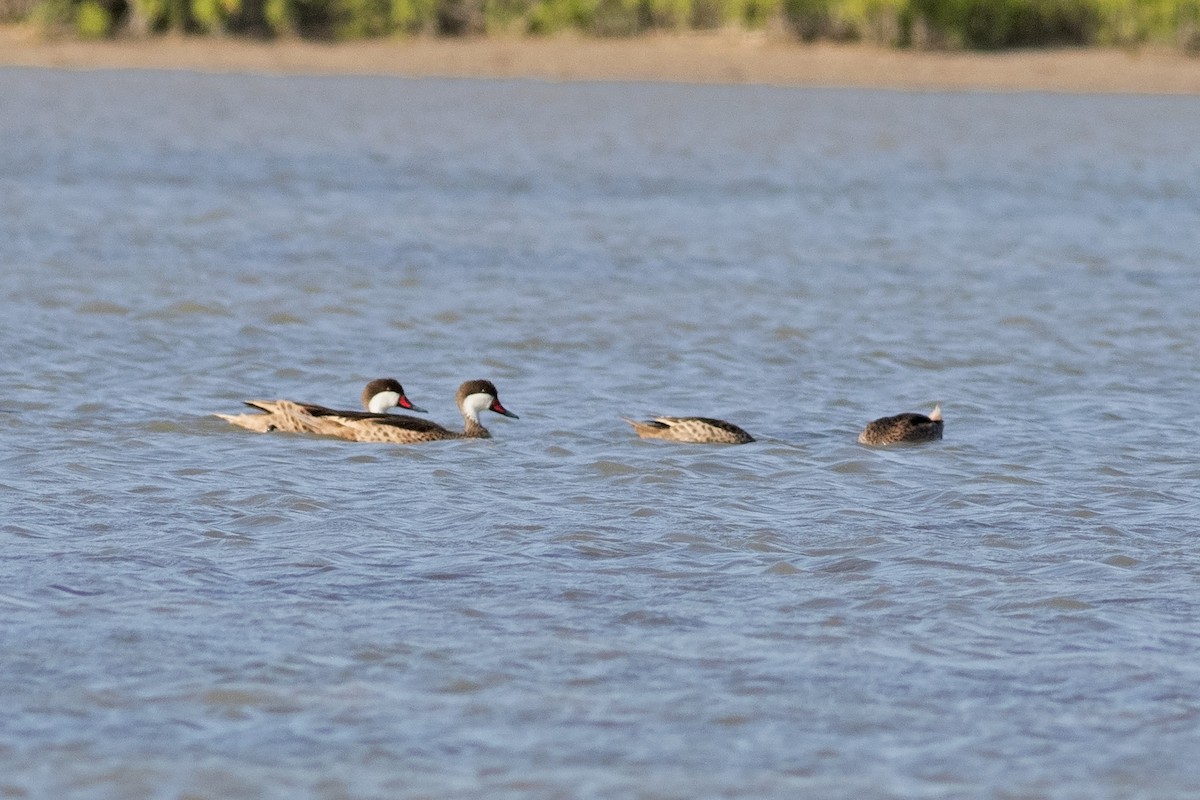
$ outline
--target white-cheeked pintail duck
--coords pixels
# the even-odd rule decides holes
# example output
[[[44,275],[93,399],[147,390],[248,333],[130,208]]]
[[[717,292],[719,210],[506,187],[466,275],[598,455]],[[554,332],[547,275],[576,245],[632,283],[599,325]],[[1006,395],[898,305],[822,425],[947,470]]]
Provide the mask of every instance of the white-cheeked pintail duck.
[[[859,442],[866,445],[883,446],[902,443],[917,443],[943,439],[943,419],[940,404],[935,406],[929,415],[908,412],[878,419],[868,424],[858,437]]]
[[[340,420],[346,430],[339,436],[356,441],[407,444],[452,439],[477,438],[491,438],[491,433],[479,422],[479,413],[488,410],[517,420],[517,415],[504,408],[500,401],[494,384],[486,380],[473,380],[462,383],[456,395],[456,401],[465,423],[463,432],[453,431],[430,421],[404,415],[391,415],[359,416]]]
[[[624,420],[632,426],[640,438],[647,439],[660,439],[678,442],[707,444],[711,443],[734,444],[742,444],[754,441],[753,437],[741,428],[731,423],[716,419],[701,417],[679,417],[659,416],[647,421]]]
[[[391,416],[386,413],[391,407],[421,412],[426,410],[415,406],[408,399],[401,384],[393,378],[370,380],[363,392],[361,400],[366,412],[334,409],[314,404],[285,400],[261,400],[245,401],[245,405],[255,408],[262,413],[232,415],[220,414],[213,415],[240,427],[257,432],[277,431],[335,436],[343,438],[345,419],[366,419]]]

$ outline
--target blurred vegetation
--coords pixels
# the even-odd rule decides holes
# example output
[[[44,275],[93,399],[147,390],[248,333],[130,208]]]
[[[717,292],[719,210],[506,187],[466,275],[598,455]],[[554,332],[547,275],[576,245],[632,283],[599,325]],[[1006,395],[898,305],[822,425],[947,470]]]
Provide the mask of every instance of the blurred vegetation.
[[[426,34],[448,36],[492,34],[545,35],[567,30],[598,36],[628,36],[645,32],[737,28],[751,30],[770,28],[806,40],[863,41],[898,47],[990,49],[1063,45],[1108,45],[1167,44],[1200,54],[1200,0],[0,0],[0,18],[13,17],[15,8],[46,28],[92,38],[119,35],[144,35],[169,31],[270,37],[285,36],[339,40],[385,36]]]

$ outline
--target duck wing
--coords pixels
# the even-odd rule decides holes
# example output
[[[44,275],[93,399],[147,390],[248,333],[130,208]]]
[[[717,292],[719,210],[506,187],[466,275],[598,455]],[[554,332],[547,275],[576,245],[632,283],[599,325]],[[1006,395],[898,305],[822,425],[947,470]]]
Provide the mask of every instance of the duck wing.
[[[328,415],[331,420],[362,424],[375,425],[382,427],[396,428],[421,433],[447,431],[444,427],[433,421],[407,415],[389,414],[374,414],[367,412],[348,412]]]

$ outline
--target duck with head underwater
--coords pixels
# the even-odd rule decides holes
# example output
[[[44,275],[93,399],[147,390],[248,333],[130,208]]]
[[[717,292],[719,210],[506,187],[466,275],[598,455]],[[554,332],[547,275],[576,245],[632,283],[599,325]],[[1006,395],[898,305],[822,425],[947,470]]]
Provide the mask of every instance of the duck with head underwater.
[[[875,420],[868,424],[858,437],[859,442],[866,445],[881,446],[904,443],[919,443],[942,439],[944,426],[941,408],[938,403],[928,416],[918,413],[908,412]]]
[[[743,444],[755,441],[751,435],[736,425],[722,420],[704,417],[681,417],[659,416],[647,421],[637,421],[625,418],[624,421],[631,425],[641,439],[659,439],[687,443],[710,444]]]

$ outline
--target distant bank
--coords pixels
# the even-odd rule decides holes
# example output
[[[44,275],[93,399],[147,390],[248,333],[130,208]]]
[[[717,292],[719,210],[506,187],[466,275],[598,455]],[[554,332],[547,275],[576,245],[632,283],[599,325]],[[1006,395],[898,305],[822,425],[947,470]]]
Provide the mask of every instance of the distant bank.
[[[764,34],[734,32],[667,34],[610,39],[565,35],[542,38],[447,38],[369,39],[339,45],[300,40],[263,41],[179,36],[93,41],[44,39],[27,26],[0,26],[0,65],[90,69],[171,69],[229,72],[528,78],[551,80],[618,80],[840,87],[868,87],[913,90],[964,90],[1200,94],[1200,58],[1174,50],[1097,48],[1016,50],[994,52],[916,51],[857,44],[805,44]]]

